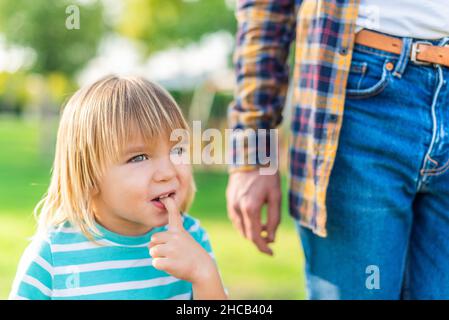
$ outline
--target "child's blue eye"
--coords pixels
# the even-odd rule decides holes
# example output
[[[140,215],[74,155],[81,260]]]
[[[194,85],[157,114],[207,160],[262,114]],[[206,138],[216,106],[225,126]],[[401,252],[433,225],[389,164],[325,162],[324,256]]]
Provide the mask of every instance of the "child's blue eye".
[[[144,160],[147,160],[148,158],[148,156],[143,154],[136,156],[130,159],[131,160],[127,161],[131,163],[140,162]]]

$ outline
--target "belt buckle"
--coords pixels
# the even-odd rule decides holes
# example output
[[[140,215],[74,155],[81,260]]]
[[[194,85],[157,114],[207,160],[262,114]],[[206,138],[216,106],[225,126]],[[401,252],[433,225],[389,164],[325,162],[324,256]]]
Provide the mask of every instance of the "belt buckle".
[[[431,65],[433,64],[429,62],[425,62],[419,61],[417,59],[417,53],[419,53],[419,50],[418,45],[421,44],[427,44],[432,46],[434,45],[430,42],[424,41],[417,41],[413,43],[411,49],[411,56],[410,60],[415,63],[419,65]]]

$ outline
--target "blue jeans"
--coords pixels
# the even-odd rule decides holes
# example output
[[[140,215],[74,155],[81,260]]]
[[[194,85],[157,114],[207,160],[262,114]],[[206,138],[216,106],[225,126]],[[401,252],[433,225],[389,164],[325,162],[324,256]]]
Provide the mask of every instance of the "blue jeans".
[[[449,85],[449,68],[441,66],[425,66],[414,63],[409,59],[412,42],[417,39],[403,38],[404,42],[402,53],[398,55],[356,44],[348,80],[344,116],[337,154],[327,191],[328,238],[320,238],[307,229],[297,224],[306,260],[305,266],[308,295],[310,299],[449,299]],[[449,37],[430,42],[441,45],[449,42]]]

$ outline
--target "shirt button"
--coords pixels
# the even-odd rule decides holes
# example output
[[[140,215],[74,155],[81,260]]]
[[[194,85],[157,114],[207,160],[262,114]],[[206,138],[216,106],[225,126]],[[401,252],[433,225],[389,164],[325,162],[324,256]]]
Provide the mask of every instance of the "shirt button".
[[[339,49],[341,50],[338,52],[342,55],[346,55],[348,53],[348,49],[347,47],[343,47]]]

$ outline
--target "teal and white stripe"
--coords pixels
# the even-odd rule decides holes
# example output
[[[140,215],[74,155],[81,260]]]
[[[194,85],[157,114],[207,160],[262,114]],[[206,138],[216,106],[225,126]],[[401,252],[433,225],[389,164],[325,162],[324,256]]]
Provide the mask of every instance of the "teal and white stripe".
[[[152,229],[148,234],[136,237],[125,236],[114,233],[97,224],[97,226],[103,234],[103,238],[96,238],[96,242],[89,241],[80,231],[66,223],[62,226],[49,232],[45,237],[35,237],[23,253],[9,299],[192,299],[192,289],[190,283],[176,278],[153,267],[148,247],[152,234],[166,230],[166,226]],[[183,215],[184,228],[193,236],[213,258],[212,251],[207,234],[197,220],[188,215]]]

